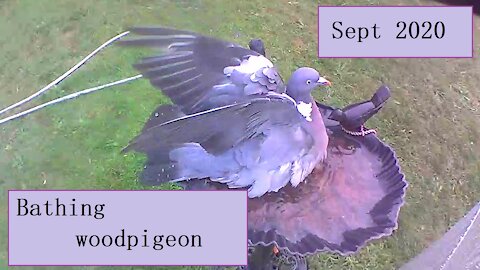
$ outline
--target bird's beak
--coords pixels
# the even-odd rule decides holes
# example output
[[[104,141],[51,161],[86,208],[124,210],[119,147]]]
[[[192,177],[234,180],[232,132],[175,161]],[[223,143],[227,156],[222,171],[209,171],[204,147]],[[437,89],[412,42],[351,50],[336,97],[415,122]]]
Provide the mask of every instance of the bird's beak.
[[[331,86],[331,82],[322,77],[321,76],[317,82],[319,85],[324,86]]]

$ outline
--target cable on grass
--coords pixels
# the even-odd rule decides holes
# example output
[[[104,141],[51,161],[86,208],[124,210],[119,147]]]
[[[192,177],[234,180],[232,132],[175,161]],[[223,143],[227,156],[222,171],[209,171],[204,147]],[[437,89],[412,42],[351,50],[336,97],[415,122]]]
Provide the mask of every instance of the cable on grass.
[[[79,96],[84,95],[98,91],[105,88],[126,83],[140,78],[143,76],[140,74],[135,76],[113,82],[99,86],[87,89],[70,94],[42,104],[32,108],[13,115],[0,120],[0,125],[8,122],[15,119],[22,117],[39,110],[48,106],[62,102],[68,100],[73,99]]]
[[[125,36],[129,34],[129,31],[126,31],[112,38],[104,43],[88,55],[62,75],[40,90],[28,97],[20,101],[1,110],[0,111],[0,115],[6,112],[24,104],[30,101],[39,96],[60,83],[66,78],[70,76],[71,74],[77,70],[100,51],[110,45],[114,42]],[[0,124],[5,122],[1,122],[8,118],[0,120]]]

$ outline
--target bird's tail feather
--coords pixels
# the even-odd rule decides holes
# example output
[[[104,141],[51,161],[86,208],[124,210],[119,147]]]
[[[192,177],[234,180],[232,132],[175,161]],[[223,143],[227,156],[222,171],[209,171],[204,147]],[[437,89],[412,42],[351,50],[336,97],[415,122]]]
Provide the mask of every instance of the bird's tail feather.
[[[148,159],[147,163],[141,176],[142,182],[149,185],[156,185],[168,182],[178,182],[191,179],[201,179],[216,175],[215,166],[211,166],[214,162],[215,157],[206,152],[199,144],[193,143],[186,143],[170,150],[162,149],[163,150],[151,149],[147,152]]]
[[[149,162],[149,164],[145,166],[140,178],[143,184],[153,186],[162,184],[168,182],[173,182],[183,180],[177,177],[178,173],[175,167],[172,167],[172,164],[168,163],[161,163]]]

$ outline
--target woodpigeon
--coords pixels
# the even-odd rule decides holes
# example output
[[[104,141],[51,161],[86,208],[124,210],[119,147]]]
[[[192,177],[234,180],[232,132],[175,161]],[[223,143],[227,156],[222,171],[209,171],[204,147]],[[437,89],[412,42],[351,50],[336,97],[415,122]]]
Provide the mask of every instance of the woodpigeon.
[[[326,158],[328,138],[322,116],[311,94],[319,86],[331,85],[314,68],[302,67],[293,72],[286,86],[271,61],[261,54],[233,43],[186,31],[160,27],[147,28],[143,27],[130,30],[141,37],[123,41],[122,45],[145,46],[161,49],[161,53],[156,56],[145,58],[134,66],[156,87],[171,99],[174,104],[162,106],[137,137],[124,150],[134,150],[148,154],[148,161],[141,178],[147,184],[158,184],[168,181],[178,182],[183,180],[208,178],[212,181],[226,184],[231,188],[248,188],[248,197],[259,197],[268,192],[277,192],[289,183],[295,187],[305,179],[319,163]]]

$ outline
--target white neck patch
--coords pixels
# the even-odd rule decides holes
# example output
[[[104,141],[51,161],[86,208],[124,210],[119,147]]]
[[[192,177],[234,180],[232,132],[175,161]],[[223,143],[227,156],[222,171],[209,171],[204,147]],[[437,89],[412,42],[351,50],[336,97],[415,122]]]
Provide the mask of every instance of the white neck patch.
[[[307,103],[301,102],[296,105],[298,111],[304,116],[307,121],[311,122],[312,120],[311,116],[312,112],[312,103]]]

